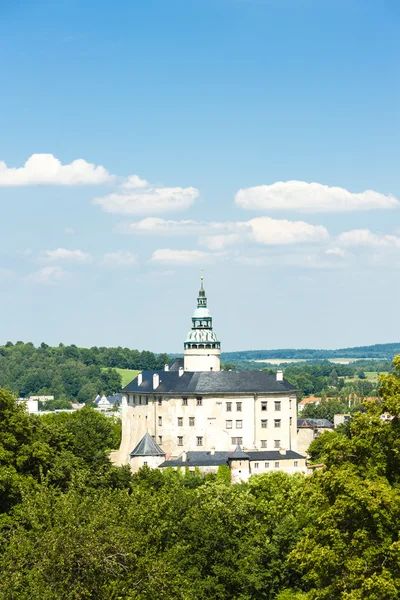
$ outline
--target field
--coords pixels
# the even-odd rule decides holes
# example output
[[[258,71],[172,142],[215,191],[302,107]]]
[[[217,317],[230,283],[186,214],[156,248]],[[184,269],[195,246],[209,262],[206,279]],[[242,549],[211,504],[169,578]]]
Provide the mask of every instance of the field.
[[[119,373],[120,373],[122,380],[122,386],[124,387],[134,379],[135,379],[138,374],[141,371],[137,370],[115,368],[115,370]]]
[[[276,365],[290,363],[295,363],[310,362],[311,359],[260,359],[252,362],[263,363],[267,363]],[[348,358],[342,357],[344,358],[329,358],[323,359],[336,364],[348,364],[362,360],[379,360],[381,359],[371,358],[366,359],[364,358]]]

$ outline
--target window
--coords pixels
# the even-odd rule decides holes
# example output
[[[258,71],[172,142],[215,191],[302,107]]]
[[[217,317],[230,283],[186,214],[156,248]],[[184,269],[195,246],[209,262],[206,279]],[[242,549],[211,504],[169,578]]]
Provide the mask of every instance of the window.
[[[236,410],[239,412],[243,411],[242,410],[242,402],[236,402]]]
[[[158,419],[158,425],[161,426],[162,426],[162,416],[159,416]]]
[[[183,426],[183,417],[179,417],[177,418],[178,424],[178,426]]]
[[[262,401],[261,404],[261,409],[262,411],[266,411],[267,409],[267,401]]]
[[[236,420],[236,429],[241,429],[242,427],[242,420]]]
[[[226,429],[232,429],[232,427],[233,421],[231,420],[227,420],[226,423]]]
[[[279,440],[274,440],[274,448],[280,448],[281,446],[281,441]]]
[[[158,399],[158,405],[161,406],[162,404],[162,399],[160,396]]]
[[[203,401],[202,397],[197,397],[196,400],[196,405],[198,406],[202,406],[203,402]]]
[[[266,469],[269,468],[269,462],[265,462],[265,467]]]
[[[227,412],[231,412],[232,410],[232,402],[227,402],[226,405],[226,410]]]
[[[275,407],[275,411],[281,411],[281,401],[275,401],[274,403]]]
[[[147,466],[148,465],[147,461],[144,461],[143,464],[143,466]]]
[[[262,419],[261,422],[261,428],[267,428],[268,421],[266,419]]]
[[[261,446],[262,448],[266,448],[267,446],[267,440],[261,440]]]
[[[142,403],[142,397],[143,396],[139,395],[139,402],[140,406]]]
[[[183,446],[183,436],[178,436],[177,441],[178,439],[178,446]]]
[[[234,437],[232,438],[231,439],[231,443],[236,446],[238,445],[242,445],[243,443],[243,438],[241,437]]]
[[[195,424],[195,417],[189,417],[189,426],[194,426]]]
[[[296,459],[294,462],[294,467],[298,467],[298,462]]]
[[[197,442],[197,446],[202,446],[203,444],[203,437],[198,437],[196,438]]]
[[[276,461],[275,464],[275,468],[279,468],[279,461]]]
[[[254,463],[254,468],[257,469],[259,468],[259,463],[257,462]]]
[[[188,398],[184,397],[183,399],[182,397],[182,406],[188,406]]]
[[[158,444],[161,445],[162,443],[162,436],[159,435],[158,438]]]
[[[275,419],[274,422],[274,427],[276,428],[280,428],[281,426],[281,419]]]

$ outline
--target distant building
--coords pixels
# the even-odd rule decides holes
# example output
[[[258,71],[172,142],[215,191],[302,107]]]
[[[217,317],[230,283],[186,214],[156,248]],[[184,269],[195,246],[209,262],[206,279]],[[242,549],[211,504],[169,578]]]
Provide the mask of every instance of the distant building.
[[[306,454],[309,447],[312,441],[317,438],[326,431],[334,431],[334,426],[328,419],[300,419],[297,420],[297,448],[300,453]]]
[[[183,467],[196,465],[204,469],[219,466],[208,464],[220,459],[225,463],[238,445],[249,455],[248,464],[249,472],[259,472],[276,469],[292,472],[304,470],[304,456],[297,455],[297,413],[296,388],[284,380],[282,371],[273,374],[262,371],[220,371],[221,344],[213,329],[212,318],[207,307],[207,300],[202,280],[196,308],[192,318],[192,326],[184,343],[184,358],[173,362],[161,371],[143,371],[122,390],[122,439],[119,451],[113,458],[117,464],[131,464],[133,470],[137,470],[139,463],[137,449],[149,434],[167,460],[158,454],[159,465]],[[197,464],[210,456],[214,457],[204,465]],[[261,454],[255,459],[256,451]]]
[[[27,412],[30,414],[38,413],[39,409],[38,408],[38,400],[29,398],[30,399],[22,398],[18,398],[17,403],[18,404],[25,404]]]
[[[99,395],[95,398],[94,402],[95,402],[97,408],[101,411],[108,411],[113,410],[117,407],[120,407],[122,402],[122,394],[117,394],[111,396]]]
[[[54,400],[54,396],[50,395],[44,395],[40,396],[31,396],[30,395],[29,400],[36,401],[45,402],[47,401]]]
[[[310,404],[316,405],[316,406],[321,404],[321,398],[319,398],[314,396],[310,396],[306,398],[303,398],[298,404],[298,411],[301,412],[304,408],[306,406]]]

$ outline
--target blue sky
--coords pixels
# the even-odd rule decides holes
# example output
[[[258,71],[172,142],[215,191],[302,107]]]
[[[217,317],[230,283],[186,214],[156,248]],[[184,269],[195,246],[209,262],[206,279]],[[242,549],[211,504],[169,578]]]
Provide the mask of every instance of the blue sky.
[[[2,226],[0,240],[0,344],[8,340],[90,345],[116,345],[179,352],[195,305],[200,268],[204,266],[210,309],[224,350],[288,347],[332,347],[399,341],[400,250],[399,113],[400,5],[394,0],[219,0],[51,1],[21,0],[0,4],[0,51],[2,57],[0,107],[0,201]]]

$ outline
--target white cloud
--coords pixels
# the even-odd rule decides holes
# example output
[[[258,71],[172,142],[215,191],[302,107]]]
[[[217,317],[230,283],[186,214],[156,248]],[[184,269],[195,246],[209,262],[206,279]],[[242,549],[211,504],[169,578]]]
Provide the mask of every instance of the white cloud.
[[[228,247],[240,244],[242,242],[242,238],[239,234],[235,234],[231,233],[233,234],[228,234],[205,236],[199,238],[199,243],[204,246],[211,250],[221,250]]]
[[[400,248],[400,237],[388,234],[375,234],[367,229],[359,229],[346,232],[339,235],[338,238],[339,243],[348,246],[370,246],[392,248]]]
[[[43,252],[42,257],[47,260],[58,261],[56,260],[67,261],[73,261],[77,262],[86,263],[91,261],[91,256],[79,249],[74,250],[70,250],[62,248],[59,248],[54,250],[48,250]]]
[[[9,277],[15,274],[10,270],[9,269],[0,267],[0,276],[1,278],[5,277]]]
[[[177,221],[158,218],[148,218],[135,222],[118,226],[118,232],[131,233],[147,235],[167,235],[174,236],[181,235],[202,236],[199,241],[208,248],[214,250],[235,245],[241,242],[269,245],[278,245],[300,243],[312,243],[324,241],[330,236],[324,226],[315,226],[302,221],[293,221],[274,219],[267,217],[260,217],[244,222],[199,222],[191,220],[185,220]]]
[[[194,250],[183,250],[161,249],[153,251],[152,261],[162,263],[187,265],[192,264],[204,264],[214,260],[214,255],[210,253]]]
[[[67,227],[65,228],[64,229],[64,233],[71,235],[72,235],[76,232],[75,231],[73,228]]]
[[[321,226],[315,226],[302,221],[297,221],[279,220],[268,217],[260,217],[251,220],[248,223],[252,230],[252,238],[255,242],[266,245],[280,245],[300,243],[312,243],[325,241],[330,237],[325,227]]]
[[[150,185],[148,181],[139,177],[138,175],[130,175],[126,180],[126,181],[121,184],[121,187],[125,189],[133,189],[149,187]]]
[[[32,283],[45,284],[56,284],[61,282],[67,279],[68,275],[61,267],[57,266],[47,266],[39,270],[30,274],[25,278],[28,282]]]
[[[116,267],[120,268],[133,266],[138,264],[138,256],[128,251],[121,251],[116,252],[104,254],[103,260],[103,264],[108,267]]]
[[[25,163],[23,167],[17,168],[8,168],[5,162],[0,161],[0,186],[21,186],[46,184],[61,185],[102,184],[113,180],[114,176],[109,173],[104,167],[89,163],[82,159],[78,159],[66,165],[62,165],[60,161],[51,154],[33,154]]]
[[[383,194],[370,190],[359,193],[352,193],[341,187],[331,187],[317,183],[309,183],[302,181],[288,181],[286,182],[277,182],[271,185],[263,185],[239,190],[235,197],[236,204],[242,208],[261,211],[270,210],[293,210],[303,212],[339,212],[397,208],[400,204],[394,196]]]
[[[116,192],[103,197],[94,198],[93,203],[101,206],[105,212],[120,214],[131,215],[150,214],[180,211],[188,208],[192,205],[199,195],[198,190],[192,187],[185,188],[177,187],[145,187],[127,192]]]
[[[345,252],[343,249],[336,247],[334,248],[330,248],[325,251],[325,254],[330,255],[334,255],[338,256],[343,257],[345,256]]]

